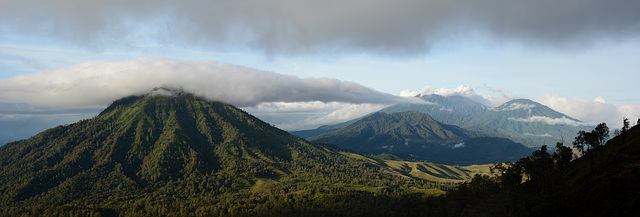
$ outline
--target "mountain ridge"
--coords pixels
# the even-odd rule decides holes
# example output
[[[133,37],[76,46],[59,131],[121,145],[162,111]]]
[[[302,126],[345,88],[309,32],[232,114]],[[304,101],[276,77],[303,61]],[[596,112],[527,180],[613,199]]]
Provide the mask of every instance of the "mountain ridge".
[[[453,125],[495,137],[505,137],[530,147],[537,147],[570,137],[580,130],[586,130],[591,126],[529,99],[515,99],[504,103],[497,107],[489,107],[466,97],[457,95],[445,96],[432,94],[417,96],[431,103],[423,104],[398,104],[383,109],[378,112],[391,113],[413,111],[426,113],[441,123]],[[291,132],[292,134],[308,138],[339,129],[347,125],[345,123],[341,123],[313,130],[307,130],[300,134],[296,131]],[[354,119],[348,123],[353,123]]]
[[[309,138],[310,141],[334,144],[347,149],[369,154],[391,154],[410,159],[426,160],[438,163],[460,165],[494,163],[500,161],[516,160],[529,154],[531,150],[519,144],[507,139],[487,137],[482,134],[460,128],[456,126],[443,124],[435,120],[426,113],[412,111],[387,114],[382,112],[371,114],[339,130]]]
[[[392,215],[399,200],[414,194],[437,194],[470,177],[470,171],[456,167],[422,163],[414,163],[415,170],[384,160],[361,155],[330,145],[311,143],[275,128],[239,109],[223,103],[207,101],[187,93],[168,96],[161,94],[128,97],[115,101],[96,117],[49,129],[26,140],[16,141],[0,147],[0,212],[7,213],[41,213],[48,212],[63,215],[68,212],[97,213],[104,215],[142,215],[149,216],[168,215],[170,211],[218,216],[254,215],[261,216],[284,215],[296,216],[308,210],[321,210],[326,216],[355,214]],[[427,174],[417,168],[429,168],[444,172]],[[424,177],[439,177],[442,183],[428,180]],[[371,208],[372,199],[378,205]],[[370,207],[362,210],[353,207]],[[337,206],[325,207],[326,203]]]

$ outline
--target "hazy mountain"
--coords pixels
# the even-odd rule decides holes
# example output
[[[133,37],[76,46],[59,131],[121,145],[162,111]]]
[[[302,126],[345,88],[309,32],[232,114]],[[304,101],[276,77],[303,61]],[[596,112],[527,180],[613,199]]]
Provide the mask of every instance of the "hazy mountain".
[[[504,137],[531,147],[554,144],[565,138],[573,138],[578,131],[593,128],[584,123],[536,102],[526,99],[515,99],[496,107],[489,107],[462,96],[423,95],[419,97],[431,103],[423,104],[401,104],[388,107],[379,112],[390,113],[410,111],[416,111],[429,114],[434,120],[446,124],[454,125],[495,137]],[[348,124],[342,123],[337,125],[325,126],[320,129],[304,131],[307,134],[297,134],[305,138],[308,138],[342,128]]]
[[[420,98],[431,103],[425,104],[401,104],[388,107],[379,111],[381,112],[390,113],[410,111],[416,111],[426,113],[428,114],[436,120],[442,123],[459,126],[464,126],[486,112],[489,108],[489,107],[463,96],[454,95],[452,96],[444,96],[433,94],[431,95],[421,95]]]
[[[363,156],[329,145],[313,144],[278,129],[230,105],[206,101],[189,94],[161,89],[145,96],[132,96],[115,101],[95,118],[49,129],[31,138],[6,144],[0,148],[0,211],[5,215],[48,213],[52,215],[136,215],[155,216],[184,213],[218,216],[250,215],[255,216],[290,215],[295,216],[316,213],[321,216],[344,215],[393,215],[398,212],[396,205],[412,194],[436,193],[470,177],[469,171],[462,168],[422,163],[404,163]],[[414,169],[402,165],[413,165]]]
[[[487,133],[492,133],[497,136],[502,136],[527,145],[532,146],[552,145],[563,140],[563,138],[572,139],[578,131],[593,128],[580,121],[558,112],[546,106],[527,99],[516,99],[505,103],[498,107],[490,109],[464,127],[478,130]]]
[[[488,107],[463,96],[446,96],[448,97],[437,95],[424,95],[419,97],[425,100],[429,103],[421,104],[401,104],[388,107],[381,110],[378,112],[391,113],[411,111],[416,111],[429,114],[434,119],[442,123],[459,126],[463,126],[486,111]],[[308,138],[340,129],[362,118],[358,118],[353,120],[333,125],[328,125],[322,126],[316,129],[299,131],[293,131],[290,133],[304,138]]]
[[[530,149],[507,139],[488,137],[479,138],[480,134],[451,125],[439,123],[425,113],[411,111],[388,114],[384,113],[374,113],[348,126],[336,131],[309,138],[313,141],[333,144],[355,151],[372,154],[381,154],[385,153],[407,158],[432,161],[437,163],[466,165],[473,164],[494,163],[500,161],[507,161],[516,160],[531,153]]]
[[[331,132],[338,130],[347,126],[361,119],[362,118],[358,118],[349,121],[333,125],[324,125],[319,127],[315,129],[307,130],[295,131],[289,132],[292,134],[296,136],[304,138],[308,138],[319,135],[324,133]]]

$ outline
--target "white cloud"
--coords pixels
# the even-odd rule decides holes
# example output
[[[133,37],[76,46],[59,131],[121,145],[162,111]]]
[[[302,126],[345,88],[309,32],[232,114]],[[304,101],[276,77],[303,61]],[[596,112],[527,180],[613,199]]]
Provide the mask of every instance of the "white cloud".
[[[459,148],[464,148],[465,147],[465,143],[463,141],[462,143],[455,144],[451,147],[454,149]]]
[[[512,103],[507,107],[503,108],[502,111],[507,111],[518,110],[522,109],[523,110],[527,110],[531,111],[531,109],[535,108],[535,105],[533,104],[526,104],[516,103]]]
[[[427,86],[422,89],[419,93],[419,94],[424,95],[430,95],[434,94],[444,96],[458,95],[463,96],[473,96],[477,95],[475,93],[471,87],[466,85],[461,85],[454,89],[441,88],[437,89],[430,86]]]
[[[92,61],[32,74],[25,74],[0,80],[0,100],[53,105],[79,106],[94,105],[105,105],[114,100],[129,95],[146,93],[156,87],[165,86],[183,89],[211,100],[226,102],[238,106],[253,106],[266,102],[303,102],[307,101],[386,104],[415,101],[415,99],[401,97],[372,90],[357,83],[326,78],[302,78],[238,66],[208,61],[185,61],[151,58],[138,58],[124,61]]]
[[[525,133],[522,135],[529,136],[544,137],[552,137],[552,135],[548,134],[549,133],[541,134],[537,134]]]
[[[589,124],[572,120],[566,117],[558,118],[553,118],[542,116],[530,116],[532,117],[524,118],[517,118],[509,117],[508,120],[524,122],[541,122],[546,123],[552,125],[563,125],[582,126],[589,125]]]
[[[621,127],[623,118],[628,118],[633,124],[640,116],[640,105],[626,104],[614,104],[606,103],[606,100],[602,97],[598,97],[593,100],[588,100],[575,97],[566,97],[555,94],[545,94],[535,99],[536,101],[562,113],[591,124],[606,123],[612,129]]]

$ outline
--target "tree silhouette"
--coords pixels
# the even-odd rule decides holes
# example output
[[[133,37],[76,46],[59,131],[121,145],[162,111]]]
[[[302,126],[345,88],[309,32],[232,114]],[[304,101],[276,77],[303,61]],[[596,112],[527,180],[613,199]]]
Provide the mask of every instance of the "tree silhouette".
[[[594,149],[597,149],[605,144],[606,141],[609,137],[609,129],[606,124],[607,123],[601,123],[596,126],[596,128],[591,132],[593,137],[591,143],[591,144]]]
[[[586,132],[581,130],[581,131],[578,132],[577,135],[572,143],[574,147],[575,148],[579,151],[584,154],[588,149],[589,142],[587,141],[589,140],[588,137],[591,137],[591,133],[590,132]]]
[[[630,124],[628,118],[624,118],[623,121],[623,126],[621,130],[622,140],[622,144],[627,139],[625,138],[627,133],[625,133],[629,130],[630,126],[629,126]]]
[[[564,171],[567,169],[569,164],[573,157],[573,152],[570,147],[564,146],[563,142],[558,142],[556,145],[556,149],[553,155],[554,160],[556,161],[559,168]]]

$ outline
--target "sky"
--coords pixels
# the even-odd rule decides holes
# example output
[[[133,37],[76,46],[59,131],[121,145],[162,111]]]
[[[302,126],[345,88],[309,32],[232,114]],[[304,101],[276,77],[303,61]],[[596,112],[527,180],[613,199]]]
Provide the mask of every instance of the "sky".
[[[231,1],[160,1],[0,0],[0,138],[21,139],[51,127],[95,116],[111,102],[123,96],[145,93],[158,86],[182,88],[212,100],[223,101],[240,107],[266,121],[286,130],[308,129],[349,120],[397,103],[420,103],[410,96],[421,93],[451,94],[465,95],[492,106],[517,98],[529,98],[587,123],[605,123],[618,128],[625,116],[634,122],[640,117],[640,72],[640,1],[625,0],[541,1],[501,0],[401,0],[393,1],[379,0],[301,1],[297,0]]]

